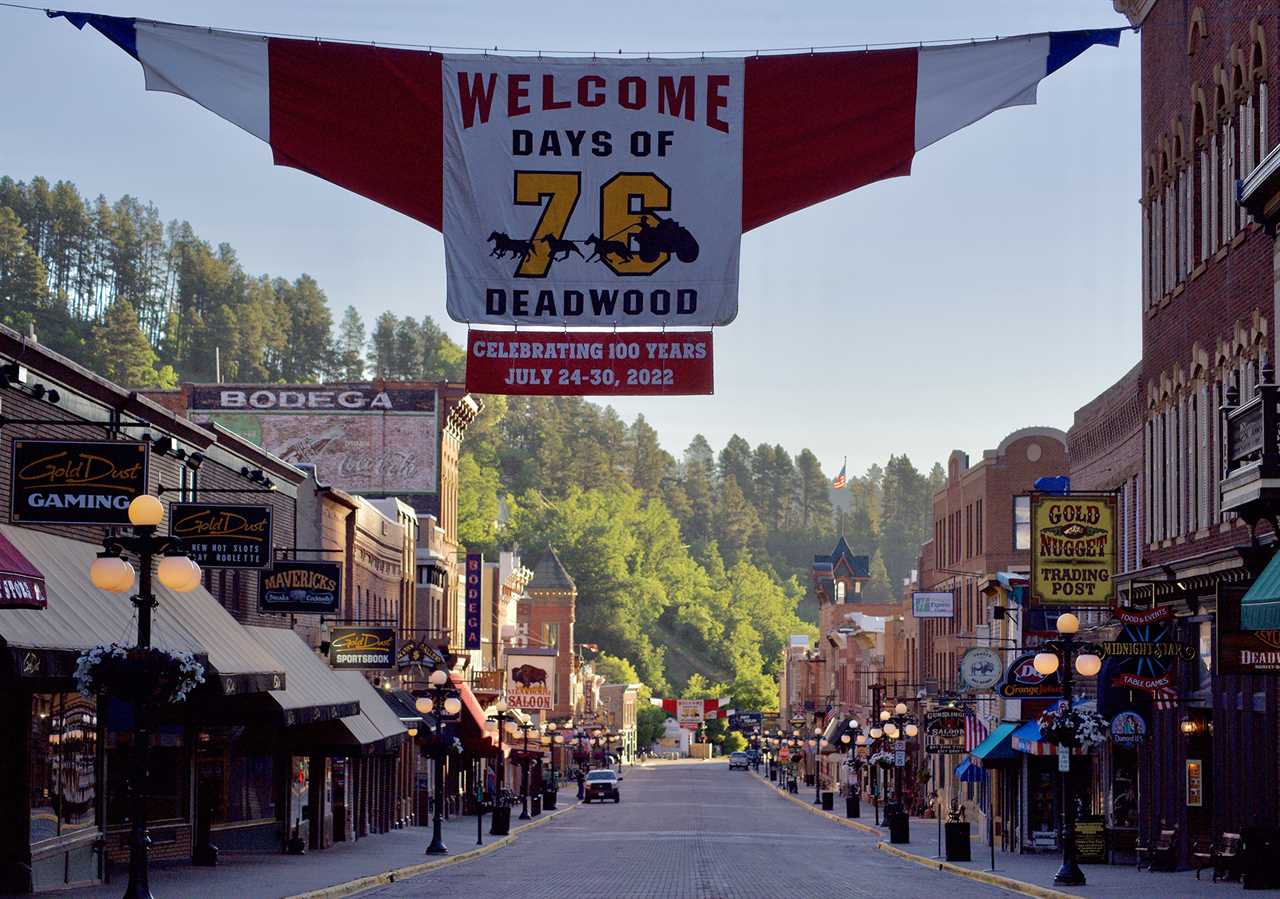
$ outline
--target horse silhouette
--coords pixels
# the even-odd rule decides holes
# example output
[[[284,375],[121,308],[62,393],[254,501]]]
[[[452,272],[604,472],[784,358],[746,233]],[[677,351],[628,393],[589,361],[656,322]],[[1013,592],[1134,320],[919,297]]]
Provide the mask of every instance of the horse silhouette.
[[[551,262],[567,259],[571,252],[584,257],[574,241],[557,238],[549,233],[540,239],[547,244]],[[564,255],[558,257],[559,253]]]
[[[619,258],[623,262],[630,261],[634,254],[625,243],[615,240],[602,240],[593,233],[582,242],[587,245],[593,247],[593,254],[585,260],[589,262],[595,259],[606,262],[605,257],[611,254]]]
[[[486,240],[495,244],[489,256],[495,256],[500,259],[505,258],[508,253],[517,258],[525,258],[533,252],[532,241],[526,240],[512,239],[506,233],[493,231]]]

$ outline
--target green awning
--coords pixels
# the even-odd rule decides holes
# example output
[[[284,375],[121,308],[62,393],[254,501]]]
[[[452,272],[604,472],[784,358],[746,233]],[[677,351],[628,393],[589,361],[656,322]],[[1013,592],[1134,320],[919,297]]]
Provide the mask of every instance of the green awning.
[[[1000,762],[1013,761],[1018,758],[1011,744],[1013,732],[1019,727],[1019,723],[1002,723],[993,730],[986,739],[971,752],[970,757],[983,767]]]
[[[1242,630],[1266,630],[1280,628],[1280,552],[1277,552],[1241,600],[1240,625]]]

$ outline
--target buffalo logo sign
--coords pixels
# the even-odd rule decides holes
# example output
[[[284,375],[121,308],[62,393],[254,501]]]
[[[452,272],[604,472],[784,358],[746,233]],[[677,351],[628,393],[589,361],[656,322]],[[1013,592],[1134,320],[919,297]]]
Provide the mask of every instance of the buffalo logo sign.
[[[960,663],[960,681],[968,689],[983,691],[989,690],[997,685],[1001,678],[1002,668],[1000,652],[990,647],[970,647],[962,657]]]
[[[533,711],[551,711],[555,704],[555,674],[556,652],[550,649],[527,649],[510,649],[506,654],[507,662],[507,701],[512,707]]]
[[[493,56],[447,56],[444,61],[444,231],[448,274],[448,309],[453,319],[474,323],[572,323],[582,325],[726,324],[736,316],[742,185],[743,63],[733,59],[631,60],[506,58]]]

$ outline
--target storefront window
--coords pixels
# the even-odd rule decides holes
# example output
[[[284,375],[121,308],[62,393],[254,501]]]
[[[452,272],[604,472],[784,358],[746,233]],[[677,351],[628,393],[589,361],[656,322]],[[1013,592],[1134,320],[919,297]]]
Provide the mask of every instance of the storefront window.
[[[190,769],[183,725],[163,724],[156,727],[151,734],[147,785],[149,822],[185,820],[189,814]],[[108,699],[106,745],[107,821],[110,826],[129,822],[129,803],[128,782],[133,762],[132,750],[134,738],[132,710],[127,703]]]
[[[1137,749],[1113,744],[1112,763],[1112,780],[1110,793],[1111,813],[1110,827],[1118,829],[1128,828],[1136,829],[1138,820],[1137,759]]]
[[[214,728],[201,734],[197,757],[198,782],[197,792],[201,802],[210,804],[214,825],[272,819],[276,816],[274,761],[261,736],[253,734],[243,727]]]
[[[1051,848],[1057,845],[1057,783],[1056,758],[1052,762],[1052,769],[1048,758],[1032,757],[1029,761],[1028,805],[1027,814],[1029,845],[1038,848]]]
[[[35,694],[33,700],[30,740],[31,775],[31,842],[35,843],[95,826],[97,790],[96,752],[97,744],[97,713],[95,701],[73,693]]]

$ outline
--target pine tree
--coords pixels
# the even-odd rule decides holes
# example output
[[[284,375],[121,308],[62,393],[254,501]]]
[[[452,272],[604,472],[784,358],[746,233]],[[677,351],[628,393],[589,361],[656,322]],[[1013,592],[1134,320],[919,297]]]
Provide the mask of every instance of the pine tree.
[[[363,320],[354,306],[348,306],[344,312],[335,343],[335,348],[337,356],[335,369],[338,379],[348,382],[359,382],[364,380],[365,373],[364,348],[366,341],[366,334]]]
[[[392,312],[384,312],[376,319],[373,333],[370,339],[369,352],[369,364],[374,378],[392,378],[396,361],[396,338],[397,318]]]
[[[876,550],[870,564],[868,580],[863,592],[863,599],[868,602],[890,602],[896,598],[895,591],[884,561],[883,555],[880,550]]]
[[[156,368],[157,356],[139,326],[135,310],[127,300],[117,299],[108,309],[103,321],[94,331],[91,353],[95,369],[106,378],[127,387],[134,388],[167,387],[173,384],[163,384]]]

